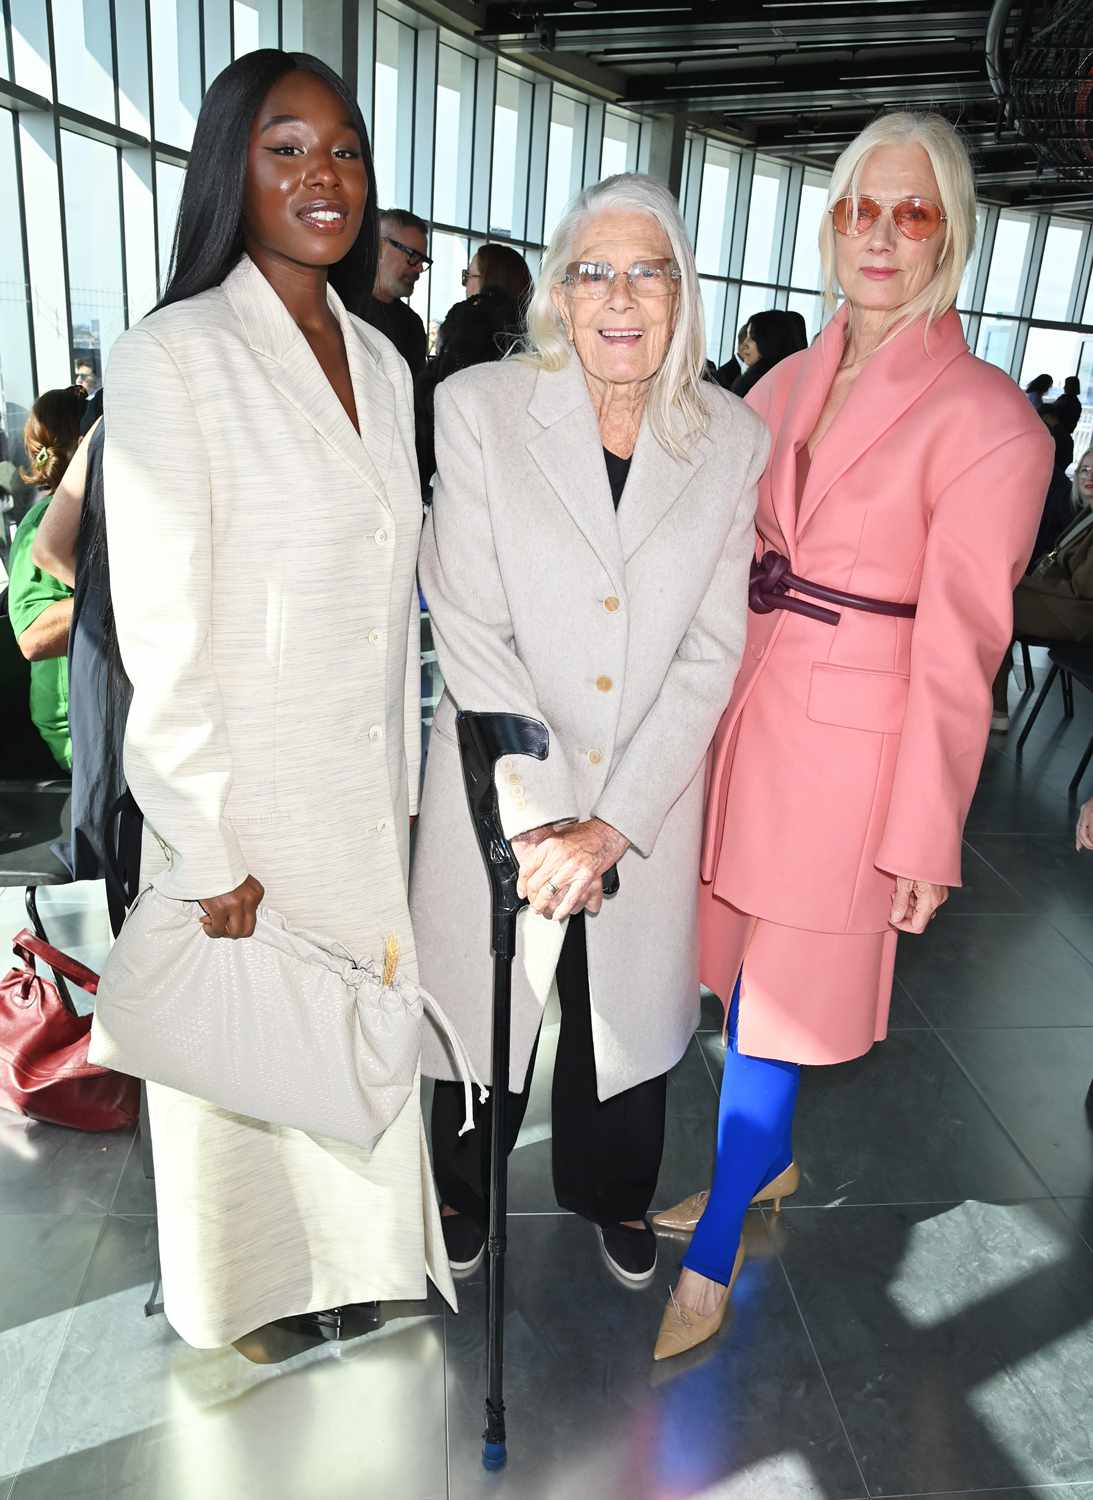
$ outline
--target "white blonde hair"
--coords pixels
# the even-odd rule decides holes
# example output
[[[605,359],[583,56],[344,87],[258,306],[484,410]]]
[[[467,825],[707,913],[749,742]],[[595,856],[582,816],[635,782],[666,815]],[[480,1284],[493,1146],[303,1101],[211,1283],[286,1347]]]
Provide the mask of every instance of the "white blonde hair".
[[[546,249],[527,313],[527,335],[521,357],[548,371],[563,369],[574,355],[552,292],[563,280],[565,269],[578,251],[577,241],[592,217],[612,210],[639,211],[652,217],[664,231],[680,271],[677,318],[663,361],[651,383],[646,405],[651,430],[661,446],[678,458],[687,458],[691,440],[708,427],[709,412],[700,386],[706,358],[703,308],[694,257],[687,231],[675,199],[666,186],[646,174],[627,173],[613,176],[579,193],[561,218]]]
[[[829,210],[839,198],[851,196],[856,210],[862,172],[868,153],[880,146],[920,146],[929,158],[936,180],[945,221],[941,229],[941,245],[934,276],[917,296],[893,312],[893,320],[902,325],[925,313],[927,327],[954,305],[976,236],[976,205],[974,179],[967,149],[953,126],[940,115],[900,112],[880,116],[862,131],[840,155],[833,170],[827,205]],[[837,303],[839,288],[836,267],[836,236],[830,211],[821,220],[819,243],[825,297],[830,307]]]

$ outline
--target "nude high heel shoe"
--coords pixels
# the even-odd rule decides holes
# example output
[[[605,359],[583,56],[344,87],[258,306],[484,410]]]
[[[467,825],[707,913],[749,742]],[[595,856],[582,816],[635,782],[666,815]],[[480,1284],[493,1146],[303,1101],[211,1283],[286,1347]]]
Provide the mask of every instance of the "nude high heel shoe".
[[[711,1338],[720,1330],[727,1312],[733,1288],[745,1258],[744,1241],[740,1238],[730,1278],[718,1308],[712,1313],[704,1317],[682,1306],[672,1291],[664,1313],[653,1355],[654,1361],[661,1361],[684,1353]]]
[[[673,1207],[651,1216],[651,1222],[656,1228],[676,1233],[692,1233],[702,1216],[709,1198],[709,1190],[703,1190],[689,1196]],[[800,1182],[800,1169],[794,1160],[787,1167],[759,1190],[750,1202],[756,1206],[773,1201],[775,1213],[780,1212],[783,1198],[791,1196],[798,1190]]]

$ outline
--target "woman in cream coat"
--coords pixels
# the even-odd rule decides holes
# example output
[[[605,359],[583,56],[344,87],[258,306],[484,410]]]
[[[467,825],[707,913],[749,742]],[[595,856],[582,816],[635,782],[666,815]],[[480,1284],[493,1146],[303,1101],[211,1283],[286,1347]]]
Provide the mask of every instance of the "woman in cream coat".
[[[433,726],[411,900],[422,974],[456,1021],[480,1072],[488,1067],[491,1027],[488,887],[466,804],[454,735],[456,708],[523,713],[544,721],[551,736],[546,762],[511,756],[497,770],[502,822],[519,855],[533,908],[520,914],[513,991],[511,1089],[522,1096],[511,1113],[517,1127],[545,1000],[556,972],[562,1013],[552,1108],[555,1189],[560,1202],[596,1223],[610,1264],[629,1281],[645,1281],[655,1266],[655,1241],[644,1219],[656,1182],[663,1141],[665,1076],[694,1034],[698,1012],[696,871],[700,845],[704,755],[730,693],[743,643],[755,484],[769,447],[765,428],[739,401],[700,379],[705,353],[698,283],[686,232],[670,193],[648,178],[623,175],[585,192],[553,235],[529,315],[531,353],[453,376],[436,392],[438,486],[419,565],[446,688]],[[486,1130],[460,1138],[450,1085],[439,1083],[434,1103],[432,1148],[454,1266],[473,1267],[482,1251],[485,1198],[481,1159]],[[450,1061],[435,1037],[423,1056],[426,1071],[451,1079]],[[621,893],[602,905],[601,875],[619,864]]]
[[[162,306],[117,342],[106,381],[105,485],[112,585],[122,657],[135,689],[125,744],[125,772],[147,823],[145,871],[165,895],[202,902],[209,937],[247,937],[262,897],[293,924],[341,941],[357,958],[379,958],[391,933],[411,974],[416,960],[406,898],[409,835],[418,782],[419,674],[415,568],[421,518],[408,369],[389,343],[345,308],[370,288],[377,250],[369,149],[359,110],[338,79],[315,59],[265,50],[236,61],[213,85],[203,104],[183,194],[173,274]],[[230,1114],[198,1099],[149,1086],[166,1316],[194,1346],[220,1346],[269,1321],[377,1299],[424,1298],[426,1267],[450,1296],[416,1091],[371,1153]]]

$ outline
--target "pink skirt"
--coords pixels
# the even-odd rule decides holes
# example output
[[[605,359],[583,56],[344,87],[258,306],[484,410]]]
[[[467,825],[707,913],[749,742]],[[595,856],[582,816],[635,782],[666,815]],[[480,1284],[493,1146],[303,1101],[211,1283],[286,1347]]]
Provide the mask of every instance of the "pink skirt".
[[[700,980],[728,1006],[738,974],[742,976],[737,1046],[745,1055],[812,1065],[836,1064],[862,1055],[886,1036],[898,933],[894,930],[865,934],[825,933],[784,926],[741,911],[715,894],[714,884],[701,883],[699,896]]]

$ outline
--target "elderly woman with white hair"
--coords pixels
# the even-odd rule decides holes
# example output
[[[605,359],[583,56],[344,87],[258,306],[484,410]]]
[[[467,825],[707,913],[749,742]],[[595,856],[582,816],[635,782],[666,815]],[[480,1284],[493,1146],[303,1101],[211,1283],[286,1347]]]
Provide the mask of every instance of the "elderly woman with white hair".
[[[1011,635],[1013,589],[1030,555],[1052,459],[1052,442],[1017,386],[1004,373],[970,355],[954,305],[975,232],[974,184],[966,151],[952,127],[940,117],[896,114],[876,120],[845,150],[835,167],[820,242],[830,299],[842,289],[844,305],[812,348],[787,358],[748,395],[776,436],[760,486],[746,658],[716,737],[709,782],[700,902],[702,978],[729,1005],[728,1035],[713,1188],[656,1217],[666,1228],[696,1230],[662,1325],[656,1358],[679,1354],[718,1331],[743,1257],[742,1222],[750,1200],[779,1202],[798,1185],[790,1135],[801,1064],[834,1064],[859,1056],[886,1034],[897,934],[921,934],[961,877],[961,836],[989,736],[992,680]]]
[[[742,403],[702,378],[706,352],[699,286],[686,230],[672,195],[649,177],[623,174],[579,195],[552,236],[529,310],[527,349],[519,356],[458,373],[437,389],[437,486],[419,564],[446,691],[435,718],[418,832],[411,901],[422,981],[438,993],[485,1075],[491,1035],[488,887],[465,798],[454,732],[456,709],[519,713],[541,720],[550,731],[547,760],[509,755],[496,771],[502,824],[518,855],[531,908],[520,914],[513,988],[510,1127],[513,1141],[523,1116],[544,1003],[555,980],[562,1010],[552,1100],[554,1186],[559,1203],[595,1224],[609,1265],[631,1285],[650,1279],[657,1245],[646,1218],[662,1155],[667,1072],[682,1056],[698,1023],[697,892],[705,756],[729,696],[743,649],[756,485],[770,446],[764,425]],[[479,1130],[459,1138],[462,1091],[441,1080],[435,1089],[432,1143],[449,1256],[456,1271],[477,1266],[485,1244],[487,1109],[478,1111]],[[426,1047],[424,1072],[451,1080],[451,1062],[435,1038]],[[605,904],[601,877],[617,864],[621,891]]]

